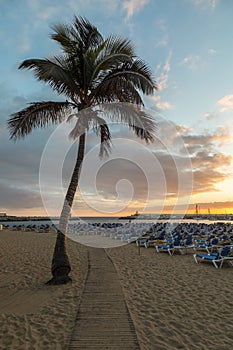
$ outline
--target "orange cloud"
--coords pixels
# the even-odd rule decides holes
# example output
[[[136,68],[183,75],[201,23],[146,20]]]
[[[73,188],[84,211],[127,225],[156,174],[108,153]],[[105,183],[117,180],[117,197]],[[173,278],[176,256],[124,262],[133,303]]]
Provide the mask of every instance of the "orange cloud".
[[[159,102],[155,105],[161,110],[164,110],[171,109],[174,107],[169,103],[171,102],[166,102],[167,101],[163,102]]]
[[[226,111],[229,110],[233,109],[233,94],[229,94],[231,95],[227,95],[223,97],[219,100],[217,102],[218,106],[219,104],[221,108],[220,111],[221,113]]]

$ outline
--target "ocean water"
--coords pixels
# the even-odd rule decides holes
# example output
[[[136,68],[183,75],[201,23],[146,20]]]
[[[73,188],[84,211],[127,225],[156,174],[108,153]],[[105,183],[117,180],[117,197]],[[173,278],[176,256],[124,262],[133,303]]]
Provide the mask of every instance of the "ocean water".
[[[25,226],[34,225],[38,226],[45,225],[51,225],[53,224],[57,226],[59,222],[58,218],[53,220],[38,220],[14,221],[0,221],[0,224],[11,227],[16,226]],[[78,220],[74,219],[70,220],[70,224],[76,224],[81,222],[84,223],[91,223],[89,224],[95,223],[99,223],[101,224],[106,223],[110,223],[129,222],[126,220],[120,220],[116,217],[82,217]]]
[[[165,220],[147,219],[137,219],[131,221],[131,223],[149,223],[152,225],[156,223],[195,223],[213,224],[219,222],[224,223],[233,224],[233,220],[206,220],[184,219],[170,219]],[[116,217],[80,217],[79,221],[75,219],[70,220],[70,224],[85,223],[93,224],[96,223],[100,224],[107,223],[120,223],[125,224],[130,222],[130,220],[126,219],[119,219]],[[13,222],[0,221],[0,224],[11,227],[16,226],[23,226],[34,225],[38,226],[45,225],[53,225],[57,226],[59,222],[57,218],[56,220],[43,220],[21,221],[11,221]]]

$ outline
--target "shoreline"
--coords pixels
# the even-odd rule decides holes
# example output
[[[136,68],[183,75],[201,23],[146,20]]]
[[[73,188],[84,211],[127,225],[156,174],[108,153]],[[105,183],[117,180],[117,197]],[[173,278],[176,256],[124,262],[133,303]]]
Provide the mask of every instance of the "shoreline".
[[[191,221],[191,222],[196,221],[208,221],[212,222],[221,221],[233,221],[233,214],[197,214],[199,215],[191,214],[172,215],[148,214],[135,214],[127,216],[102,216],[104,217],[98,216],[90,216],[72,217],[68,220],[73,221],[77,221],[81,220],[88,222],[88,221],[92,222],[96,220],[97,222],[106,220],[106,222],[112,221],[117,222],[134,221],[132,222],[143,221],[156,222],[165,221],[169,222],[178,221],[186,222]],[[59,221],[59,216],[49,217],[51,216],[22,216],[4,215],[0,215],[0,224],[8,223],[13,222],[48,221],[52,222],[55,221]]]

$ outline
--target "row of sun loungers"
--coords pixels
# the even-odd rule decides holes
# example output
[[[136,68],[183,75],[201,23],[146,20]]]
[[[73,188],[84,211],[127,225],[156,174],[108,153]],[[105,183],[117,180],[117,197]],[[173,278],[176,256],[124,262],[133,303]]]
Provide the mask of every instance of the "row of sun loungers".
[[[190,250],[194,253],[193,256],[196,263],[203,261],[208,261],[213,263],[216,268],[221,268],[224,262],[226,262],[233,266],[233,229],[232,225],[219,224],[217,225],[200,226],[198,231],[193,229],[196,225],[191,225],[191,230],[189,230],[183,226],[177,227],[173,232],[168,230],[155,230],[149,234],[148,233],[136,240],[136,244],[146,248],[154,247],[156,252],[166,252],[171,256],[176,252],[182,254],[186,254]],[[202,230],[204,226],[205,230]],[[204,249],[205,253],[202,253]]]
[[[179,224],[170,222],[166,223],[157,222],[154,226],[150,223],[136,222],[130,223],[88,223],[82,222],[69,224],[69,233],[76,235],[98,235],[127,243],[136,242],[137,246],[141,246],[146,248],[153,247],[157,253],[164,251],[171,256],[176,252],[184,255],[191,251],[195,254],[193,256],[195,262],[208,261],[212,262],[215,267],[221,267],[226,260],[229,264],[233,265],[233,225],[224,223],[211,224],[191,223],[183,223]],[[21,227],[18,225],[10,229],[20,229],[26,231],[33,230],[37,232],[50,232],[55,229],[54,225],[30,225]]]
[[[32,225],[28,224],[30,225],[12,225],[14,226],[5,225],[4,227],[12,231],[25,231],[30,232],[28,231],[33,231],[41,233],[48,233],[52,231],[53,231],[53,227],[51,225],[47,224],[38,225],[34,224]]]
[[[106,223],[102,224],[96,223],[88,224],[90,223],[78,223],[76,224],[70,224],[68,230],[71,234],[79,236],[82,235],[99,235],[104,237],[108,237],[115,240],[119,240],[128,243],[134,242],[139,237],[147,232],[151,227],[151,223],[133,223],[135,224],[128,223],[124,224],[120,223]]]

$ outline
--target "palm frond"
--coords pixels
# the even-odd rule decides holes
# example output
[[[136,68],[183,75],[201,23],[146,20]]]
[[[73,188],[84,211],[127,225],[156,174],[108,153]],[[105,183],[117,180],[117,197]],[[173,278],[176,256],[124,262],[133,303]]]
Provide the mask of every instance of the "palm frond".
[[[153,93],[156,88],[157,90],[157,86],[155,81],[154,81],[152,73],[150,69],[146,63],[141,60],[137,59],[136,59],[130,67],[127,63],[124,68],[123,66],[123,72],[124,70],[128,80],[129,79],[132,83],[133,83],[135,87],[139,89],[144,93],[148,95]]]
[[[100,112],[96,111],[95,112],[95,116],[91,121],[92,125],[92,129],[93,129],[97,136],[100,136],[101,143],[100,144],[100,150],[99,154],[100,158],[103,158],[104,156],[108,157],[111,150],[111,134],[108,126],[106,122],[103,118],[99,117],[98,113]]]
[[[120,67],[112,70],[102,71],[99,74],[92,91],[90,98],[95,98],[97,102],[127,102],[144,105],[139,93],[140,91],[146,94],[152,94],[156,88],[156,84],[154,80],[150,71],[149,67],[140,60],[137,60],[132,63],[127,62]]]
[[[85,18],[80,16],[79,17],[75,16],[74,18],[73,27],[76,31],[71,31],[71,33],[74,33],[75,37],[78,37],[82,43],[83,49],[87,50],[91,47],[95,47],[95,46],[100,44],[103,40],[103,36],[99,33],[98,29]]]
[[[108,103],[100,105],[100,108],[104,115],[106,115],[111,121],[115,122],[119,122],[127,126],[139,137],[147,143],[153,142],[154,141],[157,129],[156,122],[150,114],[142,109],[141,106],[129,103]]]
[[[69,138],[73,140],[75,140],[79,138],[83,133],[84,135],[85,130],[89,130],[89,119],[88,114],[86,117],[85,115],[87,112],[87,108],[86,110],[82,110],[81,112],[73,114],[70,117],[76,117],[76,120],[74,128],[71,131],[69,135]],[[70,118],[68,118],[67,122],[68,120],[69,122]]]
[[[127,80],[124,76],[117,76],[112,79],[104,80],[93,92],[89,97],[95,99],[97,103],[118,102],[127,102],[139,105],[144,105],[143,101],[138,91],[131,82]]]
[[[73,99],[74,93],[78,94],[79,88],[75,82],[72,76],[72,72],[71,67],[67,66],[67,62],[63,59],[55,56],[52,60],[46,59],[29,59],[24,61],[20,64],[19,69],[30,69],[34,70],[34,73],[37,79],[41,81],[48,82],[52,88],[60,94],[65,94]]]
[[[104,156],[108,157],[111,150],[111,136],[110,131],[107,124],[105,122],[104,124],[100,124],[99,129],[100,127],[100,135],[101,139],[100,150],[99,154],[100,158],[103,158]]]
[[[57,102],[50,101],[44,102],[31,103],[30,106],[18,112],[11,115],[8,121],[8,127],[10,134],[10,138],[14,140],[18,139],[27,135],[31,132],[33,128],[44,127],[50,124],[57,124],[65,120],[68,114],[72,113],[72,105],[68,102]]]
[[[86,19],[82,17],[75,16],[74,20],[72,25],[56,24],[53,25],[52,28],[54,32],[51,36],[52,39],[58,42],[61,46],[63,51],[68,54],[71,55],[79,50],[85,51],[92,47],[100,44],[103,40],[103,39],[97,28],[93,25]]]
[[[130,40],[125,38],[118,35],[113,34],[109,36],[108,37],[105,42],[104,50],[103,50],[98,58],[101,61],[104,57],[109,56],[110,56],[115,53],[118,53],[123,54],[129,56],[132,60],[135,56],[135,50],[133,45],[131,41]]]
[[[93,73],[93,79],[97,77],[98,73],[102,71],[106,71],[111,69],[116,68],[126,62],[132,62],[133,58],[135,54],[134,49],[130,41],[126,39],[115,35],[111,35],[106,39],[102,48],[99,52],[98,56],[96,58],[96,67]]]
[[[58,23],[51,26],[54,32],[50,36],[51,38],[59,43],[62,49],[65,53],[69,55],[73,53],[77,43],[76,42],[71,36],[70,31],[70,26],[69,26],[65,24]]]
[[[115,68],[124,62],[128,62],[132,60],[131,59],[130,57],[124,54],[120,54],[114,53],[116,54],[110,54],[112,55],[106,57],[97,65],[95,64],[92,74],[91,79],[92,83],[94,87],[101,83],[106,76],[109,72],[111,70]]]

